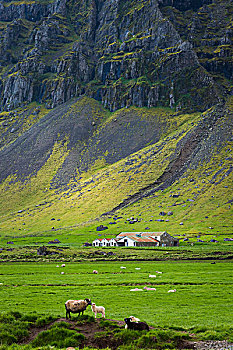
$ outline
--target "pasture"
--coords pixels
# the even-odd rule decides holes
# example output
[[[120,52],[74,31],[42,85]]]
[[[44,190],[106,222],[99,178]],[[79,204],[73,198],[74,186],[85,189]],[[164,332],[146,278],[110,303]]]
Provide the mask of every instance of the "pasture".
[[[65,317],[65,301],[69,299],[83,299],[87,297],[98,305],[103,305],[106,309],[106,318],[120,320],[131,315],[138,317],[152,326],[170,327],[188,329],[195,327],[219,328],[232,326],[233,294],[233,277],[232,262],[218,261],[214,264],[209,261],[201,262],[147,262],[143,261],[123,262],[68,262],[62,261],[59,263],[55,262],[21,263],[1,263],[0,268],[0,312],[16,310],[25,314],[50,314],[56,317]],[[156,288],[156,292],[142,289],[146,286]],[[85,315],[93,315],[89,306]],[[170,289],[176,289],[176,292],[168,293]],[[98,274],[93,274],[94,269],[98,270]],[[143,290],[137,291],[130,291],[136,288]],[[61,263],[65,263],[66,267],[61,267]],[[148,277],[153,274],[157,277]]]

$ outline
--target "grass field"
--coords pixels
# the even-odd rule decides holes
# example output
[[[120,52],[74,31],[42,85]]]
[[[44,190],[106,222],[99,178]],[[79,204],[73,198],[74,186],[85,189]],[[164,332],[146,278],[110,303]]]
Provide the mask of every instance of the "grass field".
[[[193,327],[222,327],[232,325],[233,295],[233,271],[231,262],[218,262],[214,264],[209,262],[124,262],[68,263],[62,268],[60,263],[29,263],[15,264],[3,263],[0,267],[0,312],[15,310],[25,313],[50,314],[59,317],[65,317],[64,303],[68,299],[82,299],[88,297],[98,305],[104,305],[106,309],[106,318],[121,320],[131,315],[135,315],[142,320],[146,320],[150,325],[188,328]],[[157,291],[147,291],[142,288],[146,286],[155,287]],[[85,314],[92,315],[90,306]],[[93,269],[97,269],[99,273],[96,275],[92,273]],[[167,293],[171,289],[176,289],[176,293]],[[135,288],[143,289],[140,291],[130,291]],[[149,274],[156,275],[152,279]]]

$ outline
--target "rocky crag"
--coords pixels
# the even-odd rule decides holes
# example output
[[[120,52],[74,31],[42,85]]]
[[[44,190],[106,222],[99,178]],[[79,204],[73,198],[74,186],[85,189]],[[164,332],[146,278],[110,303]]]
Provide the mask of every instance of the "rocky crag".
[[[206,211],[209,217],[218,217],[218,233],[220,223],[228,220],[232,202],[230,187],[232,180],[232,60],[233,6],[230,0],[216,1],[142,0],[136,1],[110,0],[43,0],[7,1],[0,0],[0,213],[4,230],[8,231],[17,224],[20,230],[26,225],[29,231],[46,230],[50,228],[49,221],[54,211],[64,218],[63,227],[86,222],[128,207],[152,198],[151,212],[158,201],[162,204],[167,193],[167,207],[182,205],[186,209],[177,211],[176,223],[185,216],[190,217],[189,230],[195,221],[202,228],[202,222],[197,213]],[[184,197],[179,204],[174,203],[172,194],[177,192],[179,198]],[[158,223],[154,223],[153,230],[159,229]],[[209,214],[209,202],[213,208]]]
[[[231,92],[232,66],[232,2],[228,0],[221,1],[201,0],[197,1],[191,0],[184,2],[177,0],[153,0],[125,1],[89,0],[85,1],[73,0],[30,0],[20,1],[0,0],[0,84],[1,110],[9,110],[33,101],[45,104],[49,109],[66,102],[71,98],[85,94],[102,102],[104,106],[113,111],[120,108],[133,105],[149,107],[161,105],[192,110],[204,110],[221,101]]]

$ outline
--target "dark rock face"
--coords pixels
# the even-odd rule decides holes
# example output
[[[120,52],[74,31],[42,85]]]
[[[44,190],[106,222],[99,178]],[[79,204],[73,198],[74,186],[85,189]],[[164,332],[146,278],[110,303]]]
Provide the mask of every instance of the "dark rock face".
[[[71,98],[85,94],[98,100],[111,110],[133,105],[151,107],[160,104],[167,106],[192,110],[203,110],[222,100],[229,91],[228,82],[232,77],[232,48],[231,44],[232,32],[229,15],[233,5],[226,1],[197,0],[182,1],[178,0],[123,1],[119,0],[113,1],[101,0],[75,1],[67,0],[41,1],[36,0],[31,2],[0,1],[0,19],[2,23],[0,41],[0,109],[8,110],[35,101],[45,103],[47,107],[52,108],[65,102]]]
[[[180,0],[159,0],[159,4],[163,6],[171,6],[181,11],[194,10],[196,11],[197,10],[205,5],[211,4],[214,1],[210,0],[188,0],[184,1]]]

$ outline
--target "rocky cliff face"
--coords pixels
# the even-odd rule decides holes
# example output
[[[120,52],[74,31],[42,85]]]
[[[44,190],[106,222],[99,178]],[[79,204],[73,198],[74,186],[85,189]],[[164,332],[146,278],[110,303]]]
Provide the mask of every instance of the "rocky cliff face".
[[[137,1],[109,0],[88,0],[84,2],[80,0],[6,1],[0,0],[0,82],[1,110],[9,110],[33,101],[44,103],[49,109],[66,102],[71,98],[85,94],[98,100],[106,107],[113,110],[132,105],[149,107],[161,105],[192,110],[203,110],[223,100],[230,92],[230,81],[232,77],[232,48],[231,43],[233,31],[231,17],[233,6],[231,1],[190,0],[184,3],[178,0],[141,0]]]

